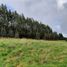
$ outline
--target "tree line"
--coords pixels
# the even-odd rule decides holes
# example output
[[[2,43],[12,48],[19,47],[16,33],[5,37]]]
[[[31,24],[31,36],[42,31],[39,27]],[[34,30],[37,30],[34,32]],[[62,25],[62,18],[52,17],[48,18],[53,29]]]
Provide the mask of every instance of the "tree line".
[[[22,38],[26,38],[39,39],[52,40],[61,40],[65,38],[63,37],[62,33],[57,34],[59,33],[55,32],[53,32],[51,28],[49,26],[35,20],[31,18],[27,18],[29,17],[25,18],[25,17],[22,13],[22,15],[19,15],[16,11],[12,11],[9,9],[7,9],[6,5],[2,5],[4,4],[0,5],[0,37],[9,37]]]

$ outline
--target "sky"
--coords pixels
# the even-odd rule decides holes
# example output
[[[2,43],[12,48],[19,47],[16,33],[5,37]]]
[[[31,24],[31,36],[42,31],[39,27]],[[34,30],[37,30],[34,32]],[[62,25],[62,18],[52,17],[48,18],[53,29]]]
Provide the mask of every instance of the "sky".
[[[67,0],[0,0],[0,4],[6,4],[9,10],[10,9],[14,11],[15,10],[20,14],[22,14],[23,13],[25,17],[29,17],[39,21],[50,26],[53,30],[54,31],[58,32],[59,33],[63,33],[64,36],[67,36]]]

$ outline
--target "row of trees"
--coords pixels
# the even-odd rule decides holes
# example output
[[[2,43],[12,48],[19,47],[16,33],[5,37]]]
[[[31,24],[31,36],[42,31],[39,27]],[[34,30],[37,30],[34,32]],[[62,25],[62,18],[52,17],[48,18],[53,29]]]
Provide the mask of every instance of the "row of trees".
[[[29,18],[25,18],[23,14],[21,15],[19,15],[16,11],[12,12],[12,11],[7,9],[6,5],[3,5],[3,3],[0,7],[0,36],[3,37],[14,37],[23,38],[23,37],[27,38],[40,39],[54,40],[56,40],[63,39],[63,35],[61,33],[57,34],[57,32],[53,32],[51,28],[47,25],[45,25],[39,22],[34,20],[34,19]]]

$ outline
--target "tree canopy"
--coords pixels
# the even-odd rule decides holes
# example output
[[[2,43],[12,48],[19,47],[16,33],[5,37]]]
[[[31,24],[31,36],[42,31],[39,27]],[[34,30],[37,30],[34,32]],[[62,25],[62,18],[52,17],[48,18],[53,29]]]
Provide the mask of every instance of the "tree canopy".
[[[60,40],[58,39],[62,40],[64,38],[62,34],[63,33],[59,33],[59,35],[57,32],[53,32],[51,28],[49,26],[35,20],[31,18],[27,18],[29,17],[25,18],[25,16],[23,14],[21,15],[18,14],[17,11],[12,12],[9,8],[9,11],[6,6],[7,5],[2,5],[4,4],[0,5],[0,37],[11,37],[22,38],[26,38],[39,39],[53,40]]]

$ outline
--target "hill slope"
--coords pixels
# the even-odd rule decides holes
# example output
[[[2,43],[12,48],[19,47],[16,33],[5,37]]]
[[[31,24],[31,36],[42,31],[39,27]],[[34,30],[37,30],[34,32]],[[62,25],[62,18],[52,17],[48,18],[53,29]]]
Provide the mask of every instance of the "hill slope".
[[[0,39],[0,67],[67,67],[67,42],[63,41],[51,41],[37,40],[23,39]]]

